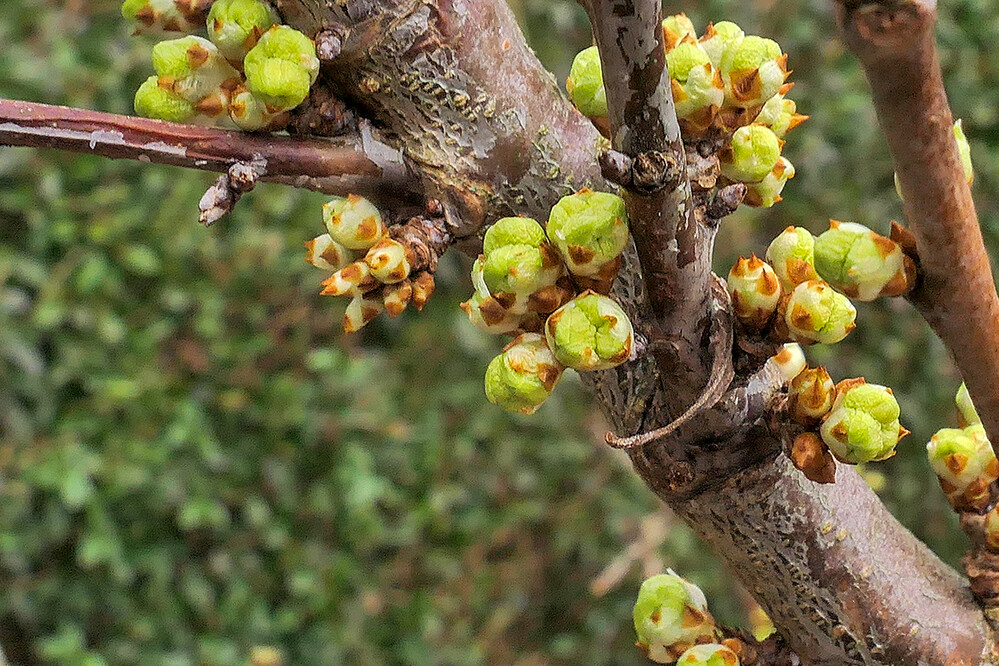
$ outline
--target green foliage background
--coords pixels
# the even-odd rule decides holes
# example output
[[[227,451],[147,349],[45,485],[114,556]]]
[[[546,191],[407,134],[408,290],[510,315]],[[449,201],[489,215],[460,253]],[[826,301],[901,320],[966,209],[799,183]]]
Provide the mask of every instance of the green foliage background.
[[[674,522],[617,455],[598,443],[605,426],[572,378],[534,418],[510,416],[486,404],[479,379],[501,342],[471,330],[456,307],[470,290],[465,259],[446,261],[438,293],[424,313],[372,324],[357,338],[338,331],[343,303],[316,296],[319,274],[301,260],[301,243],[320,231],[320,196],[264,185],[242,200],[233,218],[208,231],[196,225],[195,206],[211,177],[168,168],[23,149],[0,149],[0,640],[14,664],[224,666],[244,664],[253,645],[279,646],[287,664],[640,664],[630,626],[630,604],[642,576],[669,565],[702,585],[722,620],[743,623],[747,601],[686,528]],[[792,222],[820,232],[829,216],[883,228],[902,212],[892,188],[892,171],[861,73],[834,37],[829,0],[683,0],[668,7],[689,12],[698,27],[723,17],[780,41],[791,58],[799,108],[814,118],[790,136],[786,153],[799,169],[778,208],[737,213],[724,224],[716,269],[726,272],[737,253],[762,252],[769,237]],[[936,428],[954,422],[949,403],[959,381],[940,346],[903,301],[861,306],[861,326],[845,345],[808,351],[838,377],[862,375],[895,388],[912,435],[895,459],[874,468],[872,479],[897,515],[953,564],[965,545],[923,459],[922,444]],[[149,39],[130,39],[113,2],[9,0],[0,16],[0,96],[130,113],[131,93],[149,73]],[[975,191],[990,246],[999,242],[995,192],[999,179],[999,6],[989,0],[942,1],[939,35],[953,107],[964,120],[977,170]],[[589,37],[585,17],[571,0],[511,1],[540,56],[561,80]]]

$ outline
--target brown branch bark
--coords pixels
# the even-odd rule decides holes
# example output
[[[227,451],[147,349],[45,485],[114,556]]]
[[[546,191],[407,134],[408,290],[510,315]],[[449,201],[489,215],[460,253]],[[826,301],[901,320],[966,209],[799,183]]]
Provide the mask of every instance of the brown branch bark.
[[[421,186],[399,151],[382,142],[370,129],[363,129],[357,134],[329,139],[304,139],[262,134],[253,134],[56,106],[0,99],[0,145],[51,148],[120,159],[127,159],[225,173],[237,162],[262,163],[262,179],[336,195],[358,193],[385,204],[420,203]]]
[[[908,296],[951,352],[965,380],[995,449],[999,452],[999,299],[970,191],[959,158],[952,131],[953,119],[947,100],[935,44],[936,3],[925,0],[882,0],[875,2],[842,2],[837,5],[838,22],[846,42],[861,62],[870,83],[876,108],[901,183],[906,217],[917,244],[922,278],[918,289]]]

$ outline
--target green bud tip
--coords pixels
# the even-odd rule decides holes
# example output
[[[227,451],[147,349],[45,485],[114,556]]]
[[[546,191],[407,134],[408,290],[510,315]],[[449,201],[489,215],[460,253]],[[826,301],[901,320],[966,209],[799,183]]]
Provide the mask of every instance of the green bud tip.
[[[796,343],[789,343],[784,345],[780,351],[775,355],[771,359],[786,380],[791,381],[801,372],[806,368],[807,364],[804,353],[800,345]]]
[[[734,132],[730,144],[719,153],[722,174],[730,180],[751,183],[759,182],[771,172],[777,164],[781,151],[781,142],[770,129],[760,125],[750,125],[741,127]]]
[[[836,394],[835,384],[824,367],[807,368],[801,372],[790,382],[789,391],[791,416],[804,425],[811,425],[815,423],[831,410]]]
[[[526,333],[519,336],[504,348],[503,352],[490,362],[485,375],[485,393],[490,402],[510,411],[533,414],[551,394],[564,369],[549,349],[544,337],[534,333]]]
[[[712,66],[708,55],[697,42],[689,39],[680,43],[667,54],[667,64],[671,78],[672,93],[678,118],[687,121],[694,129],[704,129],[712,124],[717,110],[724,102],[724,89],[722,81],[716,69]]]
[[[356,195],[350,195],[346,197],[335,197],[323,206],[323,216],[325,225],[330,236],[348,249],[357,250],[367,250],[389,233],[383,221],[381,214],[369,200]]]
[[[973,403],[965,383],[963,381],[956,395],[955,401],[965,425],[977,425],[981,424],[981,420]]]
[[[537,236],[530,229],[532,224],[540,232],[540,225],[527,218],[505,218],[497,231],[491,235],[487,232],[486,245],[488,249],[481,264],[482,280],[491,294],[503,300],[502,295],[507,295],[513,299],[510,305],[514,312],[521,314],[526,311],[531,294],[554,284],[563,274],[563,265],[556,251],[544,240],[537,242]],[[527,243],[516,243],[521,240],[530,241]],[[540,238],[544,238],[543,231]]]
[[[728,275],[727,286],[732,299],[734,313],[743,324],[754,329],[762,329],[774,314],[781,296],[781,286],[774,269],[754,255],[749,258],[740,258],[733,267]]]
[[[899,423],[899,406],[891,390],[886,387],[867,383],[860,378],[841,381],[836,388],[837,394],[832,408],[823,421],[820,431],[823,440],[837,459],[847,464],[857,464],[885,459],[894,455],[897,442],[909,433]]]
[[[754,122],[767,126],[773,131],[778,138],[782,138],[789,132],[807,120],[809,116],[798,114],[796,104],[792,99],[788,99],[784,96],[793,87],[793,83],[786,83],[781,89],[781,93],[769,99],[758,114]]]
[[[689,18],[683,13],[665,17],[662,22],[662,27],[664,36],[665,46],[667,53],[688,37],[692,40],[697,40],[696,30]]]
[[[748,205],[755,207],[769,208],[782,200],[781,194],[788,180],[795,176],[795,170],[793,164],[784,157],[779,157],[773,169],[758,183],[748,184],[744,202]]]
[[[708,611],[706,599],[700,589],[669,570],[667,573],[651,577],[644,581],[640,589],[633,611],[633,619],[639,647],[643,649],[649,658],[659,663],[672,663],[687,649],[698,643],[710,642],[716,639],[717,633],[713,618]]]
[[[140,86],[135,95],[134,106],[136,113],[143,117],[174,122],[187,122],[196,116],[197,112],[193,105],[171,91],[158,85],[158,76],[151,76]]]
[[[733,107],[746,108],[761,106],[779,92],[790,72],[787,68],[787,56],[781,52],[780,46],[772,40],[750,35],[745,37],[725,51],[720,68],[725,87],[726,103]]]
[[[779,235],[773,241],[768,248],[766,255],[767,261],[774,269],[786,291],[791,291],[797,285],[810,280],[819,279],[814,267],[814,238],[805,228],[789,226]]]
[[[634,336],[631,321],[619,305],[610,298],[591,291],[586,291],[550,315],[545,324],[545,331],[549,345],[560,362],[579,371],[601,370],[616,367],[630,358],[634,343]]]
[[[332,239],[328,234],[323,234],[305,243],[306,251],[306,261],[318,268],[330,271],[338,271],[353,261],[353,254],[346,248]]]
[[[791,335],[795,341],[806,343],[818,342],[825,344],[834,344],[842,340],[855,328],[856,309],[847,297],[835,291],[830,285],[818,280],[812,280],[796,286],[786,305],[785,320]]]
[[[585,189],[575,194],[564,197],[552,208],[547,226],[548,235],[572,274],[585,277],[598,275],[603,267],[617,258],[622,252],[628,241],[628,218],[623,199],[613,194]]]
[[[955,493],[963,494],[970,485],[981,479],[991,479],[980,485],[985,487],[999,475],[999,463],[984,432],[972,426],[964,429],[945,428],[936,432],[927,445],[927,453],[930,465],[939,478],[949,496]]]
[[[693,646],[685,651],[676,662],[678,666],[739,666],[740,662],[736,653],[726,646],[714,643]]]
[[[216,0],[212,6],[207,19],[207,28],[209,37],[227,59],[234,61],[242,61],[248,51],[254,47],[261,37],[274,23],[270,8],[259,0]]]
[[[596,46],[591,46],[578,53],[573,61],[566,83],[566,88],[572,102],[580,112],[591,118],[606,117],[608,113],[605,88],[603,82],[601,64],[598,51]]]
[[[247,54],[244,60],[244,70],[247,86],[251,92],[276,110],[289,110],[301,104],[308,95],[310,87],[318,75],[319,63],[313,42],[302,33],[287,26],[272,26]]]
[[[737,24],[727,21],[716,23],[709,23],[703,35],[699,40],[702,47],[709,57],[711,63],[716,69],[720,68],[725,52],[731,47],[738,44],[745,37],[745,33]]]
[[[507,217],[499,220],[489,227],[485,234],[483,242],[483,252],[487,255],[493,250],[503,246],[516,245],[526,245],[539,248],[547,239],[544,230],[538,222],[530,218],[524,217]]]
[[[815,267],[820,276],[834,287],[850,297],[863,302],[874,300],[880,296],[897,296],[908,292],[915,284],[915,264],[903,251],[900,245],[860,224],[839,222],[832,219],[829,229],[816,239],[814,251]]]

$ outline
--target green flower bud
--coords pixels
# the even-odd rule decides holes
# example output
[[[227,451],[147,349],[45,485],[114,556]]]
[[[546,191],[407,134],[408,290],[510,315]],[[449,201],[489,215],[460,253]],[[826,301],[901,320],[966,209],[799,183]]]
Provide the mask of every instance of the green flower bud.
[[[836,394],[836,388],[829,374],[824,367],[805,369],[792,379],[789,386],[789,406],[792,417],[799,422],[805,425],[812,425],[816,423],[831,410]]]
[[[383,238],[369,249],[363,260],[371,270],[371,275],[384,284],[393,284],[403,281],[409,276],[411,269],[411,264],[409,259],[410,253],[406,246],[396,240],[389,238]]]
[[[816,239],[814,249],[815,267],[820,276],[837,289],[851,297],[864,302],[873,300],[880,296],[897,296],[905,293],[911,289],[915,280],[915,264],[903,251],[900,245],[860,224],[839,222],[832,220],[830,228]]]
[[[742,126],[734,132],[730,143],[719,154],[721,173],[730,180],[750,183],[762,181],[776,166],[780,157],[781,149],[780,141],[769,128],[758,125]]]
[[[302,33],[288,26],[272,26],[247,54],[244,60],[244,69],[247,87],[256,97],[276,110],[289,110],[303,103],[318,75],[319,63],[313,42]]]
[[[999,477],[999,464],[982,426],[971,426],[964,429],[944,428],[934,434],[927,446],[927,453],[929,462],[950,502],[958,509],[985,508],[989,499],[989,485]]]
[[[539,248],[547,239],[544,230],[538,222],[530,218],[524,217],[506,217],[497,221],[486,231],[483,242],[483,253],[487,255],[492,251],[500,247],[514,245],[526,245]]]
[[[728,274],[727,286],[732,299],[733,311],[741,322],[748,327],[757,330],[764,328],[776,310],[781,294],[781,286],[773,268],[752,254],[750,259],[740,258]]]
[[[735,652],[721,644],[712,643],[710,644],[696,645],[683,653],[676,662],[678,666],[739,666],[740,662]]]
[[[610,298],[588,290],[552,313],[545,322],[545,332],[551,349],[562,364],[580,371],[608,369],[621,364],[630,358],[634,343],[633,329],[627,314]]]
[[[742,41],[745,36],[744,32],[737,24],[727,21],[716,23],[709,23],[700,41],[701,46],[708,55],[713,68],[720,69],[725,54],[728,49]]]
[[[152,75],[140,86],[135,95],[134,106],[136,113],[143,117],[175,122],[188,122],[195,118],[198,114],[193,105],[170,90],[158,86],[158,77]]]
[[[779,157],[775,167],[758,183],[748,184],[744,202],[748,205],[755,207],[769,208],[783,199],[780,195],[789,179],[795,177],[795,170],[791,162],[783,157]]]
[[[591,46],[578,53],[573,61],[566,83],[566,88],[572,102],[580,112],[589,117],[606,117],[608,113],[606,97],[599,54],[596,46]]]
[[[389,233],[377,208],[368,200],[355,194],[347,197],[335,197],[323,206],[323,218],[328,232],[333,239],[352,250],[367,250]]]
[[[696,32],[692,23],[684,13],[680,13],[675,15],[669,16],[662,21],[662,27],[664,35],[665,47],[667,53],[688,37],[692,40],[697,40]]]
[[[897,442],[908,433],[899,423],[900,407],[889,388],[867,383],[862,378],[841,381],[837,386],[837,394],[832,408],[823,421],[820,432],[823,440],[837,459],[844,463],[855,464],[883,460],[894,455]]]
[[[193,32],[204,24],[205,17],[213,0],[124,0],[121,9],[122,16],[135,27],[135,34],[144,33],[180,32],[185,33]]]
[[[275,22],[269,7],[259,0],[215,0],[207,19],[207,27],[209,38],[217,46],[224,57],[233,62],[241,62],[250,49],[254,47],[260,38]]]
[[[796,286],[786,306],[785,320],[791,335],[795,341],[805,343],[819,342],[825,344],[834,344],[845,338],[855,327],[856,310],[849,299],[824,282],[815,279]]]
[[[819,279],[814,267],[814,238],[805,228],[789,226],[779,235],[773,241],[768,248],[766,255],[767,261],[774,269],[786,291],[791,291],[797,285],[810,280]]]
[[[336,272],[329,278],[321,283],[324,288],[320,293],[329,296],[357,296],[368,292],[376,288],[380,283],[371,273],[370,267],[362,261],[355,261],[348,264]]]
[[[195,35],[159,42],[152,49],[152,61],[161,87],[168,88],[191,103],[197,105],[200,111],[211,117],[215,117],[227,111],[229,92],[239,84],[240,75],[219,52],[216,46],[207,40]]]
[[[981,420],[973,403],[965,383],[962,382],[956,395],[955,401],[963,420],[966,425],[981,425]]]
[[[717,110],[724,102],[724,86],[716,69],[712,67],[708,54],[695,41],[684,41],[671,50],[666,57],[671,80],[672,91],[677,117],[690,123],[694,128],[703,129],[711,125]]]
[[[521,335],[504,348],[503,352],[489,363],[485,376],[485,392],[489,401],[508,410],[528,414],[533,414],[551,394],[564,369],[549,349],[544,337],[534,333],[526,333]]]
[[[385,310],[381,300],[367,295],[357,295],[351,301],[346,308],[342,323],[345,332],[349,333],[353,333],[359,330]]]
[[[769,127],[778,138],[782,138],[789,132],[808,119],[809,116],[798,114],[796,104],[793,100],[786,98],[784,94],[778,94],[768,100],[756,118],[755,122]],[[789,83],[784,86],[781,90],[789,90],[794,85]]]
[[[492,294],[518,315],[527,311],[531,294],[554,284],[563,273],[562,264],[554,249],[548,243],[543,229],[535,220],[523,217],[509,217],[498,220],[487,230],[484,240],[484,256],[473,267],[473,277],[477,290]]]
[[[781,53],[780,46],[772,40],[750,35],[728,48],[723,56],[720,69],[725,88],[726,103],[731,106],[744,108],[762,105],[779,92],[789,74],[787,67],[787,55]]]
[[[604,266],[613,261],[621,254],[628,241],[628,219],[623,199],[613,194],[584,189],[576,194],[564,197],[552,208],[547,226],[547,233],[572,274],[580,276],[597,276]]]
[[[405,309],[412,299],[413,293],[413,288],[411,280],[406,279],[396,283],[387,285],[383,290],[383,302],[386,313],[390,318],[394,318],[400,315]]]
[[[483,295],[476,291],[469,300],[460,304],[461,309],[466,313],[471,324],[481,331],[492,334],[505,334],[520,330],[524,316],[513,313],[491,296]]]
[[[331,271],[338,271],[353,261],[353,253],[343,246],[335,241],[327,234],[323,234],[305,243],[306,251],[306,261],[319,268]]]
[[[781,373],[787,381],[791,381],[800,373],[805,369],[807,365],[804,353],[800,345],[796,343],[788,343],[783,346],[780,352],[771,358]]]
[[[659,663],[673,663],[684,651],[698,643],[711,642],[717,638],[717,630],[713,619],[708,610],[703,591],[671,571],[651,577],[644,581],[640,589],[633,611],[633,618],[637,639],[637,645],[644,650],[649,659]]]
[[[230,118],[237,127],[245,131],[275,131],[285,128],[290,118],[289,114],[285,111],[273,112],[263,102],[258,99],[244,86],[240,85],[233,90],[228,109]]]

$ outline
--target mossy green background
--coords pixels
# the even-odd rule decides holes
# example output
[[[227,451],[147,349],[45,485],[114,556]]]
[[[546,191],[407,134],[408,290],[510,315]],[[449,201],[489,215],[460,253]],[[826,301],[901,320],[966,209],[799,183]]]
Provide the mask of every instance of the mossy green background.
[[[186,666],[244,664],[253,645],[279,646],[287,664],[640,664],[630,624],[631,602],[643,575],[671,566],[703,586],[718,617],[744,623],[746,600],[687,528],[675,523],[631,472],[624,457],[599,443],[606,427],[573,377],[568,378],[535,417],[510,416],[485,403],[480,377],[502,342],[472,330],[456,306],[470,291],[467,259],[445,261],[437,293],[424,313],[379,320],[352,338],[338,330],[344,302],[316,296],[321,275],[301,260],[303,242],[321,231],[321,197],[265,184],[244,198],[233,217],[206,231],[196,223],[196,203],[212,177],[170,168],[25,149],[0,149],[0,642],[16,664]],[[700,30],[708,19],[731,19],[753,32],[777,38],[790,56],[798,108],[813,118],[789,136],[786,153],[798,168],[781,204],[769,211],[743,211],[723,223],[716,268],[726,272],[738,253],[763,252],[769,238],[790,223],[821,231],[830,217],[861,222],[882,230],[903,213],[892,188],[892,169],[860,70],[835,38],[829,0],[683,0],[668,7],[686,10]],[[953,564],[966,545],[924,460],[923,444],[936,428],[955,423],[951,400],[959,380],[941,347],[905,302],[892,301],[860,306],[860,327],[845,344],[808,350],[813,363],[827,363],[836,378],[859,375],[895,387],[910,436],[894,459],[869,468],[891,510]],[[132,92],[149,73],[149,38],[130,38],[113,2],[10,0],[0,16],[0,96],[129,113]],[[939,32],[948,90],[971,142],[977,177],[974,188],[989,246],[997,248],[999,167],[999,5],[989,0],[944,0]],[[586,19],[572,0],[512,2],[542,60],[563,80],[574,53],[589,43]]]

